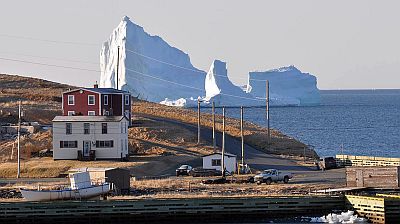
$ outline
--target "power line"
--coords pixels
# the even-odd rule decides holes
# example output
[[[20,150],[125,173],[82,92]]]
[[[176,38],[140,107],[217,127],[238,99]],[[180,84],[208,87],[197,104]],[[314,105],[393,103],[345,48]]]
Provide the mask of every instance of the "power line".
[[[124,68],[127,70],[141,75],[155,79],[166,82],[177,85],[188,88],[199,90],[203,92],[206,90],[202,89],[195,87],[187,85],[182,84],[168,80],[157,77],[147,74],[131,69],[128,68]],[[266,99],[258,98],[254,98],[244,97],[230,94],[220,93],[219,94],[219,95],[223,95],[233,97],[244,99],[252,100],[257,101],[263,101]]]
[[[63,61],[78,63],[93,64],[99,65],[99,62],[83,61],[79,60],[67,59],[61,58],[57,58],[42,56],[27,54],[18,53],[8,52],[0,51],[0,53],[10,54],[15,55],[31,57],[38,58],[49,59]]]
[[[88,46],[95,47],[96,45],[96,47],[100,46],[98,44],[88,43],[77,42],[65,41],[54,40],[44,39],[29,37],[20,36],[4,34],[0,34],[0,36],[9,38],[22,39],[34,41],[48,42],[51,43],[58,43],[72,45]]]
[[[55,67],[69,69],[79,70],[93,72],[101,72],[98,70],[88,69],[84,68],[80,68],[67,66],[51,64],[37,62],[22,60],[6,58],[0,57],[0,60],[9,61],[25,63],[39,65],[51,67]]]
[[[125,47],[126,51],[133,53],[137,55],[154,61],[167,65],[178,68],[190,71],[204,74],[204,73],[208,74],[206,72],[199,70],[185,67],[167,62],[161,60],[148,56],[142,54],[135,51],[131,50]],[[251,79],[240,77],[237,78],[244,80],[262,81],[264,82],[268,80],[258,79]],[[230,79],[228,78],[230,77],[222,75],[214,74],[215,76],[224,77],[222,78],[226,78]]]

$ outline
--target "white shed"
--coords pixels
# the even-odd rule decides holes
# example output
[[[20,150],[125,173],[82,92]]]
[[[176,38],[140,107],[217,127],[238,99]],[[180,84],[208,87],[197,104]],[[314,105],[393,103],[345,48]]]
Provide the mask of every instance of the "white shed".
[[[221,171],[221,164],[222,154],[221,152],[217,152],[209,155],[203,156],[203,169],[215,169]],[[237,159],[236,155],[228,153],[225,153],[224,158],[225,167],[227,171],[232,173],[236,171]]]

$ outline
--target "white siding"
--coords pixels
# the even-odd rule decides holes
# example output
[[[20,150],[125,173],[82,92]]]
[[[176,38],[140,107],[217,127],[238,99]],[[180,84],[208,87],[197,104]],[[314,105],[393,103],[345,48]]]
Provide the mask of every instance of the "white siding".
[[[124,119],[118,122],[53,122],[53,159],[77,159],[78,150],[83,150],[83,141],[92,141],[91,150],[96,150],[96,158],[101,159],[119,159],[128,155],[127,144],[122,144],[128,141],[128,135],[126,130],[125,133],[121,133],[121,126],[128,121]],[[95,142],[101,140],[113,140],[114,147],[110,148],[96,148]],[[78,141],[78,148],[60,148],[60,141]],[[66,135],[66,123],[72,123],[72,134]],[[84,123],[90,123],[90,134],[84,134]],[[102,134],[102,123],[107,123],[107,134]]]
[[[221,166],[212,166],[212,160],[215,159],[221,159],[223,155],[219,154],[211,154],[213,155],[205,156],[203,158],[203,168],[206,169],[215,169],[221,171]],[[227,171],[230,172],[236,172],[236,157],[229,157],[225,155],[225,166]]]

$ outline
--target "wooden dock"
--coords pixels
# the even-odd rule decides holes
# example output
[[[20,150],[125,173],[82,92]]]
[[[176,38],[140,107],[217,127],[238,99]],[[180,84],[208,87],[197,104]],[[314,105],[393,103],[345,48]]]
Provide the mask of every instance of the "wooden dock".
[[[373,223],[381,224],[388,223],[400,223],[400,196],[384,194],[378,194],[375,196],[364,196],[346,195],[346,207],[349,209],[354,210],[361,216],[366,217]]]
[[[181,199],[151,199],[127,200],[83,201],[28,202],[0,203],[0,223],[69,223],[78,221],[84,223],[108,223],[111,221],[117,223],[126,223],[144,221],[191,221],[191,222],[231,220],[237,221],[242,219],[247,221],[257,219],[261,220],[276,217],[292,217],[304,215],[323,215],[329,213],[333,210],[342,210],[345,208],[344,197],[340,196],[330,196],[325,196],[262,197],[242,198],[203,198]]]

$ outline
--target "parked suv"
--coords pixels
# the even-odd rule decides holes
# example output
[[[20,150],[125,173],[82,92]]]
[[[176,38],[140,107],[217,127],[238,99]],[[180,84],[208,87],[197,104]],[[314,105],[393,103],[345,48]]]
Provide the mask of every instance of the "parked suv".
[[[192,170],[194,169],[191,166],[187,165],[182,165],[177,169],[176,170],[176,176],[185,175],[190,175]]]

